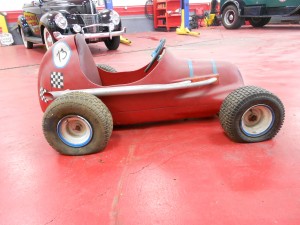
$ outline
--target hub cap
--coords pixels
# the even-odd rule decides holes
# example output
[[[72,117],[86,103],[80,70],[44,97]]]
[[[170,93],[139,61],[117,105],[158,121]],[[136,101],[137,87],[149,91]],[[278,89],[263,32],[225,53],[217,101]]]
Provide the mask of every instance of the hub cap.
[[[91,140],[93,135],[93,131],[91,126],[89,122],[87,120],[80,116],[72,115],[71,115],[63,117],[58,123],[57,128],[57,133],[60,139],[67,145],[71,147],[76,147],[78,148],[86,146]]]
[[[227,11],[226,12],[224,18],[224,23],[225,21],[226,25],[230,25],[234,22],[235,18],[235,12],[233,10],[229,10]]]
[[[273,111],[269,106],[265,105],[255,105],[247,110],[243,115],[241,121],[241,126],[242,132],[246,135],[250,137],[257,137],[261,136],[265,134],[270,130],[274,123],[275,116]]]

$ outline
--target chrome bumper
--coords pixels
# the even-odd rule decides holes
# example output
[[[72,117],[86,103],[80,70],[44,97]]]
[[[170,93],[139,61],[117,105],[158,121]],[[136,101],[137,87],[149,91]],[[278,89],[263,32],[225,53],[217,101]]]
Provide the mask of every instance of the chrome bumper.
[[[103,38],[111,38],[115,36],[120,36],[125,33],[126,33],[126,29],[125,27],[120,31],[112,31],[100,33],[83,33],[84,38],[86,39]],[[56,40],[59,40],[64,38],[70,35],[64,35],[57,31],[56,31],[52,33],[54,34],[53,35]]]

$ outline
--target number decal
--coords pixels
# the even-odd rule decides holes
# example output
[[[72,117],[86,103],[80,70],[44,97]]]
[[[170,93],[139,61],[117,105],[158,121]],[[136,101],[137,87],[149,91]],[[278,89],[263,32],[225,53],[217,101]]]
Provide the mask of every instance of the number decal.
[[[58,68],[63,68],[68,64],[71,57],[71,50],[67,43],[63,42],[57,42],[53,47],[52,54],[54,65]]]

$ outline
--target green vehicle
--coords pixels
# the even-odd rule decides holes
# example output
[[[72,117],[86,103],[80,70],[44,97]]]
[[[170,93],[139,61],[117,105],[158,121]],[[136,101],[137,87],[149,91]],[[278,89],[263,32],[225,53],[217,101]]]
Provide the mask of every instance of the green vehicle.
[[[283,22],[286,21],[300,21],[300,0],[220,0],[220,9],[222,16],[222,23],[225,28],[230,29],[239,29],[247,20],[254,27],[262,27],[270,22],[271,18],[276,18]]]

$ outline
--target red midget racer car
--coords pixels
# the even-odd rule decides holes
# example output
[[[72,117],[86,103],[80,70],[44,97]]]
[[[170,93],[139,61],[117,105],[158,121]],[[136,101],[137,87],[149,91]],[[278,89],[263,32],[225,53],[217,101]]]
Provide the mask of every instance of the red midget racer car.
[[[237,67],[227,62],[191,60],[176,58],[164,45],[166,40],[161,40],[158,46],[153,53],[151,62],[138,70],[125,72],[117,72],[108,65],[96,65],[89,49],[82,35],[78,34],[56,42],[45,55],[40,66],[38,84],[39,99],[41,108],[44,112],[43,121],[43,132],[49,144],[60,153],[68,155],[83,155],[98,152],[105,148],[111,136],[113,125],[119,125],[143,123],[158,121],[205,117],[218,115],[222,126],[229,137],[236,142],[259,142],[273,138],[281,128],[284,118],[284,107],[281,101],[273,94],[261,88],[252,86],[244,86],[243,80]]]

